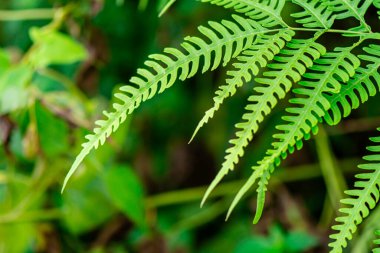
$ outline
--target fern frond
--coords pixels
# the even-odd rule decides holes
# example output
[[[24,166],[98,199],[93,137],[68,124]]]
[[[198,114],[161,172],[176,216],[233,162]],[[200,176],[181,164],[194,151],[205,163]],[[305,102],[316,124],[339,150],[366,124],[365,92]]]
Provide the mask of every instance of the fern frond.
[[[253,224],[257,224],[261,217],[264,208],[266,191],[267,191],[267,187],[270,177],[270,176],[274,169],[274,165],[273,165],[268,168],[270,169],[265,170],[263,174],[262,174],[258,183],[257,192],[256,212],[253,220]]]
[[[370,210],[374,208],[379,200],[380,196],[380,137],[376,137],[369,139],[377,146],[371,146],[367,147],[368,150],[374,153],[363,158],[363,159],[369,162],[366,164],[360,164],[358,167],[366,172],[356,175],[357,180],[355,183],[355,189],[346,191],[348,198],[341,200],[341,203],[345,205],[345,207],[338,210],[343,214],[335,220],[340,224],[331,227],[338,232],[329,237],[334,240],[329,245],[331,248],[331,253],[341,253],[343,248],[347,247],[347,240],[351,239],[356,230],[358,225],[369,215]]]
[[[308,139],[312,133],[316,133],[318,123],[325,113],[330,107],[328,100],[324,97],[324,93],[338,93],[342,82],[347,82],[354,74],[360,63],[359,59],[350,52],[358,43],[352,47],[346,48],[337,48],[332,52],[328,52],[319,59],[315,60],[313,65],[310,70],[303,75],[303,80],[299,82],[302,88],[293,89],[294,93],[300,96],[289,101],[295,106],[285,109],[290,115],[282,117],[286,123],[275,127],[282,132],[272,136],[278,140],[272,143],[273,148],[268,150],[266,156],[257,165],[251,168],[255,171],[253,174],[266,175],[267,172],[273,170],[274,166],[278,166],[282,159],[285,159],[288,153],[292,153],[297,149],[302,148],[302,139]],[[245,189],[249,189],[255,182],[255,180],[249,179],[246,184],[239,192],[236,197],[245,195]],[[259,191],[260,196],[264,196],[266,187],[260,186]],[[263,184],[269,180],[262,180]],[[262,210],[256,210],[259,214]],[[258,207],[262,206],[261,203]]]
[[[263,26],[269,28],[276,26],[288,27],[281,16],[281,12],[285,4],[286,0],[200,0],[203,2],[208,2],[212,4],[226,8],[233,8],[236,12],[241,13],[245,15],[259,23]]]
[[[214,104],[212,108],[208,109],[203,117],[198,124],[192,136],[191,141],[199,130],[213,117],[215,113],[221,106],[225,99],[235,94],[237,88],[242,86],[246,82],[251,81],[252,77],[258,74],[260,69],[267,65],[268,61],[272,60],[275,55],[279,53],[281,49],[285,46],[286,41],[289,41],[294,35],[294,31],[286,29],[280,31],[276,34],[272,35],[263,35],[259,37],[251,47],[243,51],[241,55],[237,57],[237,61],[233,65],[235,69],[227,72],[228,77],[226,80],[227,85],[220,86],[216,92],[216,96],[213,98]]]
[[[349,30],[361,31],[366,32],[364,31],[370,32],[371,30],[370,26],[365,21],[364,17],[368,8],[372,4],[373,0],[328,0],[323,2],[326,4],[331,11],[335,14],[337,19],[343,19],[351,17],[355,18],[360,22],[360,26]]]
[[[364,67],[360,67],[357,69],[355,74],[346,84],[342,85],[342,88],[340,92],[326,97],[331,105],[329,112],[324,116],[324,120],[330,125],[336,125],[341,121],[342,117],[346,117],[351,114],[351,111],[358,108],[361,104],[366,102],[370,96],[375,96],[380,90],[380,75],[378,71],[380,67],[380,46],[376,45],[371,45],[362,49],[368,54],[364,55],[359,55],[360,60],[361,59],[371,63]]]
[[[257,78],[255,79],[261,86],[253,88],[255,93],[248,98],[248,104],[246,107],[246,113],[242,116],[243,122],[236,125],[237,129],[236,138],[229,141],[233,146],[227,149],[225,159],[219,172],[205,193],[204,200],[208,197],[209,194],[230,170],[233,170],[234,166],[238,163],[239,158],[243,156],[245,148],[252,139],[254,134],[258,131],[259,125],[271,111],[277,103],[278,99],[284,98],[287,93],[291,88],[293,82],[298,82],[308,67],[312,66],[314,60],[318,59],[321,55],[325,53],[325,48],[314,41],[321,35],[317,34],[315,37],[307,40],[293,40],[287,43],[286,48],[282,49],[279,55],[275,56],[274,63],[267,65],[271,70],[264,73],[264,78]]]
[[[327,29],[331,27],[334,21],[335,17],[333,14],[322,1],[318,0],[292,0],[293,3],[298,5],[304,9],[304,11],[296,13],[290,15],[296,18],[296,22],[302,25],[307,28],[322,28]]]
[[[376,230],[375,233],[375,234],[378,238],[376,238],[373,242],[376,248],[374,248],[372,252],[375,253],[380,253],[380,239],[379,239],[380,234],[380,230]]]
[[[379,20],[380,19],[380,0],[374,0],[373,3],[376,8],[379,9],[379,11],[377,12],[379,16]]]
[[[193,76],[197,73],[200,68],[202,72],[209,70],[213,70],[221,64],[226,65],[229,61],[251,45],[258,34],[266,33],[271,30],[266,30],[253,21],[234,15],[234,22],[224,20],[220,23],[216,22],[209,22],[210,29],[200,25],[199,30],[208,42],[198,37],[186,37],[181,46],[182,51],[174,48],[166,48],[163,54],[154,54],[149,56],[150,60],[145,62],[146,68],[137,70],[137,76],[132,77],[130,81],[133,85],[125,85],[120,88],[120,92],[114,95],[121,101],[113,104],[114,111],[109,113],[105,112],[105,119],[95,122],[95,127],[92,134],[86,136],[87,141],[82,146],[82,150],[76,158],[71,168],[64,181],[63,190],[69,179],[89,152],[105,142],[106,138],[113,132],[117,130],[120,124],[125,121],[127,115],[132,113],[142,102],[151,98],[158,92],[159,93],[172,86],[177,79],[184,80]],[[199,66],[202,58],[203,66]]]
[[[274,170],[274,166],[272,164],[268,170],[264,172],[261,170],[255,170],[245,183],[240,189],[238,193],[237,193],[230,206],[226,216],[226,220],[227,220],[236,206],[240,200],[249,190],[255,183],[258,178],[262,178],[260,180],[263,184],[259,183],[259,187],[261,185],[265,187],[267,187],[263,180],[269,180],[270,173]],[[264,207],[265,197],[265,193],[263,196],[262,194],[258,192],[256,214],[255,213],[254,223],[257,223],[258,218],[256,217],[261,214]],[[260,191],[264,193],[266,192],[264,191]]]

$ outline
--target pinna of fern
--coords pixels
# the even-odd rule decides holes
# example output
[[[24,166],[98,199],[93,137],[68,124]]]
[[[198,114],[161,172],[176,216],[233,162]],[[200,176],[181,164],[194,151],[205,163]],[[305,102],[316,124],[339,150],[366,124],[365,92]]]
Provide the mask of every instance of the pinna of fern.
[[[270,177],[274,170],[286,156],[301,148],[304,142],[318,132],[318,124],[324,121],[329,124],[337,124],[370,97],[376,95],[379,89],[380,46],[373,44],[365,46],[368,39],[380,41],[380,34],[372,31],[365,19],[365,14],[370,6],[380,7],[379,0],[291,0],[201,0],[205,2],[233,10],[243,16],[232,15],[232,21],[209,22],[207,26],[199,26],[200,37],[194,36],[185,38],[179,49],[167,47],[162,54],[154,54],[144,63],[145,67],[137,70],[137,75],[131,78],[131,84],[122,86],[119,92],[114,95],[120,100],[113,105],[113,111],[109,113],[105,112],[105,119],[97,121],[93,133],[87,136],[82,150],[75,160],[64,182],[64,188],[69,179],[90,151],[101,145],[140,104],[171,87],[178,80],[183,81],[199,72],[203,73],[232,62],[232,70],[228,70],[226,83],[221,85],[216,92],[211,109],[207,110],[197,127],[194,134],[213,117],[226,99],[234,95],[237,89],[254,81],[241,122],[237,124],[235,137],[230,141],[231,147],[227,149],[222,168],[206,192],[201,204],[228,172],[232,171],[244,153],[247,146],[253,139],[264,119],[269,116],[274,107],[292,91],[290,102],[282,118],[284,122],[276,126],[278,132],[274,137],[271,148],[267,150],[266,155],[252,167],[252,175],[241,188],[228,211],[228,216],[240,199],[257,181],[257,208],[254,222],[258,221],[264,208],[265,195]],[[337,219],[342,223],[334,227],[339,231],[332,238],[332,252],[341,252],[368,210],[353,210],[346,209],[341,210],[348,215]],[[355,37],[355,43],[345,47],[338,47],[327,51],[318,39],[327,33],[333,33]],[[357,183],[358,189],[348,193],[354,200],[344,200],[348,205],[361,200],[370,207],[378,198],[365,199],[368,180]],[[282,9],[289,4],[297,5],[303,10],[291,15],[301,27],[292,27],[287,24],[282,16]],[[333,29],[334,21],[349,18],[355,19],[359,25],[345,30]],[[355,50],[364,51],[358,56],[354,55]],[[311,37],[298,37],[302,33]],[[361,180],[369,177],[359,175]],[[375,151],[379,148],[369,148]]]
[[[323,31],[331,26],[335,16],[328,10],[326,6],[312,1],[292,1],[306,10],[295,15],[299,19],[295,20],[306,27],[323,28],[318,32],[309,40],[292,40],[287,45],[287,49],[283,49],[274,58],[275,63],[267,65],[275,71],[268,71],[264,73],[265,78],[258,78],[254,80],[264,86],[254,88],[254,92],[259,94],[250,96],[246,108],[247,112],[242,117],[245,122],[239,123],[235,126],[239,129],[236,133],[236,138],[229,141],[233,146],[226,151],[227,153],[221,169],[207,190],[202,201],[201,206],[203,204],[211,192],[229,171],[233,169],[238,162],[239,158],[244,155],[244,149],[252,139],[254,134],[258,131],[259,125],[263,120],[271,111],[277,102],[277,97],[283,99],[294,83],[299,81],[301,75],[305,72],[307,67],[311,67],[314,61],[326,52],[323,46],[315,42],[323,33]],[[192,139],[197,132],[214,114],[219,108],[224,99],[229,96],[228,90],[233,95],[238,87],[242,86],[240,78],[239,81],[232,80],[225,86],[221,86],[221,90],[217,92],[217,96],[214,99],[214,107],[208,110],[198,125],[194,133]],[[233,7],[236,8],[249,3],[245,2],[237,5],[231,4],[236,1],[210,1],[213,3],[229,8]],[[256,67],[253,56],[250,60],[246,60],[239,64],[241,71],[247,64]],[[268,12],[273,12],[278,13],[278,7],[268,11],[269,2],[263,1],[266,5],[264,9]],[[251,73],[243,71],[246,81],[251,80]],[[245,188],[244,186],[235,200],[240,198]],[[238,76],[243,72],[231,72],[228,73]],[[257,75],[257,71],[253,69],[252,74]],[[277,6],[283,6],[284,1],[280,1],[281,3]],[[248,180],[247,183],[254,182],[256,180]],[[230,206],[233,208],[236,201]],[[270,77],[276,77],[272,81]],[[238,56],[237,61],[241,60]]]
[[[205,194],[204,201],[212,190],[233,167],[237,163],[239,158],[243,155],[244,149],[252,139],[254,134],[258,131],[259,125],[277,104],[277,98],[282,99],[288,93],[292,86],[293,82],[297,82],[301,79],[301,75],[305,72],[307,67],[311,67],[314,60],[318,59],[321,55],[325,53],[325,48],[314,41],[321,35],[316,33],[315,37],[308,40],[293,40],[287,43],[286,47],[279,52],[274,58],[274,62],[268,65],[271,70],[264,73],[264,77],[254,79],[260,86],[254,88],[254,94],[248,98],[248,104],[246,107],[246,113],[242,116],[243,122],[238,123],[236,126],[238,130],[236,133],[236,138],[231,140],[232,147],[227,149],[225,159],[221,169],[215,179],[211,184]]]
[[[373,248],[373,253],[380,253],[380,239],[378,238],[376,238],[373,242],[375,246],[374,250]],[[376,230],[375,233],[376,236],[380,236],[380,230]]]
[[[234,64],[233,62],[234,69],[227,72],[228,77],[226,80],[226,85],[221,85],[217,91],[213,99],[214,103],[213,107],[208,110],[200,121],[195,130],[191,139],[192,140],[200,129],[213,117],[216,111],[218,111],[224,100],[236,93],[237,88],[240,88],[243,84],[251,81],[252,77],[257,75],[261,68],[265,67],[280,51],[285,45],[288,40],[289,42],[295,34],[293,30],[281,30],[274,35],[259,35],[259,36],[252,46],[242,52],[237,58]]]
[[[365,67],[360,67],[356,70],[355,74],[347,83],[343,84],[339,93],[333,94],[327,97],[331,107],[327,114],[323,117],[325,122],[330,125],[335,125],[339,123],[343,117],[348,117],[351,113],[353,109],[357,109],[361,104],[367,102],[370,96],[375,96],[380,89],[380,75],[379,71],[380,65],[380,46],[371,44],[369,47],[362,48],[367,53],[359,56],[361,60],[368,63]]]
[[[339,93],[335,91],[337,87],[331,86],[330,90],[320,91],[319,97],[320,101],[315,103],[327,106],[324,108],[314,108],[309,105],[310,109],[314,111],[314,115],[326,118],[328,123],[334,123],[330,118],[341,119],[341,114],[344,113],[345,117],[349,115],[353,109],[357,108],[362,103],[366,102],[369,96],[375,95],[379,89],[380,77],[378,72],[380,60],[380,46],[374,45],[369,46],[362,49],[367,54],[359,55],[359,58],[369,63],[366,67],[359,67],[358,60],[355,56],[351,55],[351,62],[356,62],[356,65],[346,66],[347,73],[338,80],[341,82],[334,81],[338,87],[343,86]],[[254,167],[254,171],[246,184],[242,187],[230,208],[229,213],[243,195],[254,183],[258,178],[259,181],[257,190],[258,194],[256,215],[253,222],[257,222],[263,209],[265,197],[266,186],[271,173],[276,165],[285,157],[287,152],[292,153],[295,147],[299,150],[302,146],[302,139],[306,139],[310,137],[310,132],[317,132],[318,118],[310,119],[306,119],[306,115],[310,114],[306,111],[308,106],[304,106],[300,112],[300,108],[288,109],[289,112],[297,114],[294,116],[284,117],[285,121],[295,122],[294,126],[300,127],[298,130],[289,124],[276,127],[285,132],[274,136],[281,139],[273,144],[274,148],[268,151],[268,155]],[[329,82],[322,78],[332,77],[343,68],[330,66],[330,67],[325,66],[326,72],[321,76],[316,75],[312,77],[323,85]],[[341,252],[341,248],[346,246],[345,240],[341,239],[332,243],[333,252]],[[353,231],[349,229],[341,229],[337,235],[341,238],[347,238],[351,239]],[[349,50],[355,48],[360,43],[356,43],[350,48],[346,48],[346,53],[341,52],[341,57],[346,57],[350,55]],[[291,100],[291,102],[303,104],[304,100],[301,98],[299,101]],[[306,82],[304,85],[311,87],[324,87],[317,85],[311,85]],[[343,113],[337,104],[339,103],[342,105]],[[322,57],[318,62],[325,62]],[[304,76],[311,77],[307,72]],[[300,95],[302,92],[294,90]],[[313,92],[312,95],[317,95],[318,93]],[[326,53],[325,57],[332,53]],[[315,96],[316,102],[319,96]],[[314,65],[314,69],[319,66]],[[347,79],[347,75],[352,77]],[[306,102],[311,102],[309,98]],[[342,227],[349,228],[346,225]],[[298,138],[291,139],[298,136]]]
[[[290,80],[283,91],[268,97],[266,92],[262,92],[262,96],[257,96],[261,103],[258,109],[249,104],[246,109],[252,111],[243,116],[243,120],[248,121],[247,123],[242,122],[236,125],[242,130],[236,133],[237,138],[230,141],[233,146],[227,150],[227,155],[220,171],[206,192],[202,201],[202,205],[211,192],[227,173],[234,168],[239,159],[244,153],[244,149],[248,144],[258,129],[258,125],[263,119],[265,115],[266,117],[277,102],[276,96],[283,98],[290,88],[292,84],[300,80]],[[348,10],[356,8],[360,4],[356,1],[346,2],[342,2],[339,9],[336,2],[325,4],[320,1],[305,1],[303,2],[297,1],[292,2],[298,4],[306,10],[300,13],[296,13],[297,21],[307,27],[320,27],[319,33],[313,37],[316,39],[331,26],[335,18],[355,17],[362,22],[361,12],[365,12],[369,6],[367,1],[360,8],[360,13],[347,11],[347,10],[342,11],[342,6],[346,6]],[[214,107],[207,111],[197,127],[195,133],[213,116],[215,112],[220,106],[226,96],[219,100],[221,92],[215,101]],[[240,8],[244,3],[235,5],[233,0],[226,1],[210,1],[213,3],[229,8]],[[269,90],[277,85],[280,87],[284,84],[280,81],[276,80],[275,84],[269,86],[267,90]],[[268,76],[272,74],[273,76],[282,75],[274,70],[274,73],[268,72],[264,72],[263,76]],[[288,152],[283,150],[274,160],[278,162],[280,156]],[[238,200],[243,192],[244,186],[237,196]],[[284,69],[288,67],[279,63],[279,68]],[[241,84],[233,86],[233,92],[235,88],[241,86]],[[292,76],[292,65],[291,67],[289,75]],[[302,138],[297,137],[299,144]],[[253,182],[256,180],[248,180],[247,183]],[[284,144],[284,149],[288,148],[287,144]],[[311,128],[316,129],[316,123]],[[256,91],[263,88],[257,87]],[[251,95],[250,100],[255,98]],[[294,145],[289,146],[290,150]],[[260,79],[256,79],[260,84]],[[230,83],[228,87],[232,87]],[[305,136],[308,136],[307,131]]]
[[[149,56],[150,59],[145,62],[146,68],[138,69],[137,76],[132,77],[130,81],[134,86],[130,85],[125,85],[120,88],[120,91],[114,95],[121,101],[113,104],[113,112],[104,112],[105,120],[100,120],[95,123],[95,127],[92,134],[86,136],[87,141],[82,146],[82,150],[76,158],[65,179],[62,192],[70,178],[90,151],[104,144],[105,140],[114,132],[118,129],[119,125],[124,122],[128,114],[130,114],[144,101],[172,86],[177,79],[184,80],[193,76],[200,70],[203,72],[217,68],[223,61],[223,65],[225,65],[242,51],[250,46],[258,35],[266,32],[266,30],[252,20],[233,15],[234,22],[224,20],[220,23],[214,22],[209,22],[210,28],[201,26],[198,29],[206,38],[212,42],[208,43],[205,40],[198,37],[186,37],[185,42],[181,43],[182,51],[174,48],[166,48],[163,54],[154,54]],[[200,66],[200,61],[203,57],[203,66]]]
[[[257,0],[253,1],[249,0],[200,0],[203,2],[208,2],[215,5],[224,7],[225,8],[232,9],[237,12],[243,14],[253,20],[254,20],[264,27],[269,28],[278,27],[276,26],[284,27],[288,27],[288,26],[281,16],[281,12],[287,0],[270,0],[272,1],[264,0]]]
[[[285,123],[275,127],[281,131],[273,136],[277,140],[272,143],[273,148],[268,150],[266,156],[255,166],[251,168],[255,171],[244,187],[242,187],[230,208],[229,213],[231,212],[237,202],[254,183],[259,179],[257,208],[254,223],[256,223],[260,217],[263,207],[263,202],[265,198],[266,185],[274,167],[278,165],[282,159],[286,158],[287,153],[292,153],[297,149],[302,148],[302,140],[310,138],[311,133],[317,131],[317,125],[320,119],[324,116],[330,105],[324,95],[326,93],[338,93],[340,89],[341,85],[339,81],[347,82],[351,76],[355,74],[355,69],[359,66],[360,62],[358,58],[350,52],[359,43],[355,43],[352,47],[346,48],[337,48],[332,52],[328,52],[319,59],[315,60],[309,71],[303,74],[304,79],[299,82],[300,88],[293,89],[294,93],[301,96],[290,100],[290,103],[294,105],[286,109],[290,115],[282,117]]]
[[[346,191],[347,196],[349,197],[340,201],[345,206],[339,210],[343,214],[335,220],[339,223],[332,228],[338,232],[330,236],[334,240],[329,244],[332,253],[342,252],[342,248],[347,246],[347,240],[352,239],[352,235],[357,229],[357,225],[361,223],[363,219],[367,217],[372,209],[376,206],[380,198],[380,136],[369,139],[376,145],[367,147],[367,148],[372,154],[364,157],[363,159],[369,163],[359,165],[359,167],[364,172],[356,175],[357,180],[355,183],[355,189]]]
[[[258,207],[254,222],[257,222],[263,208],[263,202],[265,198],[266,185],[268,181],[271,171],[273,171],[275,165],[278,165],[282,158],[285,158],[287,153],[294,153],[295,147],[298,149],[302,147],[302,140],[310,138],[310,132],[316,132],[318,123],[330,108],[330,104],[325,97],[326,93],[334,94],[338,94],[341,87],[340,83],[345,83],[354,75],[360,61],[354,55],[350,54],[350,56],[342,54],[342,59],[335,59],[338,64],[336,67],[331,67],[324,66],[324,69],[330,71],[330,74],[319,75],[306,73],[305,78],[324,80],[319,84],[323,84],[315,92],[309,92],[316,86],[303,81],[299,82],[310,89],[295,89],[294,92],[300,94],[309,94],[313,96],[306,99],[300,98],[291,100],[292,103],[306,104],[302,111],[298,108],[290,108],[286,110],[297,115],[284,117],[285,120],[295,124],[286,124],[276,127],[286,133],[274,135],[281,140],[273,143],[274,148],[267,151],[268,155],[253,168],[255,171],[244,186],[240,190],[232,204],[227,217],[238,201],[243,195],[254,183],[259,177],[258,198]],[[228,171],[243,153],[236,140],[231,141],[235,146],[227,150],[226,160],[232,166],[224,167],[223,165],[221,170],[206,192],[205,196],[202,202],[203,203],[212,190]],[[349,52],[361,43],[364,40],[361,40],[349,48],[341,48],[337,50]],[[343,16],[342,12],[338,18],[353,16],[361,20],[356,12],[352,14],[346,12]],[[360,11],[362,12],[368,8],[368,1],[362,5]],[[250,133],[253,130],[249,128],[244,129],[244,125],[238,124],[237,126]],[[332,59],[326,59],[319,62],[322,65],[332,61]],[[319,71],[318,66],[312,65],[311,70]],[[311,106],[314,104],[322,104],[321,108]],[[266,103],[270,104],[271,99],[263,99]],[[357,2],[348,7],[352,8],[358,5]],[[256,117],[245,117],[251,121]],[[237,132],[237,136],[242,138],[241,132]],[[335,16],[329,14],[333,20]],[[346,73],[342,72],[342,68],[346,70]],[[338,74],[338,79],[333,76]],[[377,69],[371,72],[377,73]],[[350,66],[349,61],[354,64]],[[258,128],[256,125],[253,131]],[[348,57],[348,61],[343,61]],[[250,135],[248,139],[253,138]],[[234,154],[230,160],[231,154]],[[257,114],[262,117],[261,113]],[[266,113],[270,112],[270,108]],[[339,66],[342,62],[344,64]]]

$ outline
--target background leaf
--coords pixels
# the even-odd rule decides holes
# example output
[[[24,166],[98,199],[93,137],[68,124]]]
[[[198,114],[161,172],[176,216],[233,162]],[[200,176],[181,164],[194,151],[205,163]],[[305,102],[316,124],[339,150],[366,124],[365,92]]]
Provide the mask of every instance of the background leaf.
[[[69,145],[68,140],[68,128],[67,124],[63,120],[59,118],[54,115],[39,103],[35,103],[35,114],[40,145],[44,153],[49,156],[55,156],[61,154],[67,149]]]
[[[30,56],[30,60],[36,68],[44,67],[51,64],[70,64],[79,61],[83,60],[87,57],[87,53],[85,48],[80,44],[70,37],[64,34],[55,31],[40,29],[35,27],[30,30],[30,35],[32,39],[35,44],[35,47],[32,52]]]
[[[7,113],[24,107],[27,103],[29,94],[27,88],[27,84],[30,82],[33,75],[33,71],[31,67],[24,65],[17,65],[6,70],[0,78],[0,113]]]
[[[129,166],[117,166],[111,168],[106,171],[104,175],[107,189],[110,197],[115,205],[127,216],[133,221],[140,226],[145,226],[146,222],[145,217],[144,192],[143,187],[140,181],[136,175]]]

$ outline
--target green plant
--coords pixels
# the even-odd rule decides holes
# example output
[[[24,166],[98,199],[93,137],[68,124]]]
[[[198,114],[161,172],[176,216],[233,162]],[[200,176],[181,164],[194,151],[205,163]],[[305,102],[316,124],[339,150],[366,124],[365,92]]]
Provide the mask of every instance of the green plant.
[[[205,194],[202,204],[225,175],[234,169],[248,144],[257,132],[260,124],[266,118],[281,99],[290,97],[283,119],[283,123],[277,126],[278,133],[273,136],[272,148],[268,149],[265,156],[252,167],[253,172],[236,196],[227,214],[229,215],[240,199],[257,182],[257,207],[254,223],[258,222],[264,207],[268,181],[275,168],[290,154],[302,148],[303,142],[309,140],[313,134],[317,134],[319,125],[324,122],[330,125],[338,124],[343,118],[348,116],[371,96],[376,95],[379,88],[380,45],[376,45],[380,38],[380,33],[374,32],[365,19],[365,15],[371,6],[380,8],[380,2],[376,0],[309,0],[305,1],[265,0],[250,1],[242,0],[203,0],[207,2],[233,10],[246,17],[232,15],[232,21],[209,22],[208,27],[199,26],[201,37],[186,37],[180,48],[165,48],[163,54],[150,55],[143,68],[137,70],[137,75],[131,78],[131,84],[122,86],[115,96],[119,101],[113,104],[114,111],[104,113],[106,119],[97,121],[93,134],[87,135],[82,150],[75,160],[64,182],[63,190],[69,179],[90,151],[97,148],[113,133],[140,104],[171,87],[178,80],[184,80],[193,76],[197,73],[216,69],[221,65],[225,66],[232,61],[233,69],[227,72],[226,84],[219,87],[214,98],[214,106],[207,111],[197,127],[194,134],[209,121],[227,98],[234,95],[237,89],[255,77],[255,87],[247,102],[246,111],[237,127],[236,137],[230,141],[232,147],[228,148],[221,169]],[[374,171],[360,175],[356,190],[347,191],[352,198],[341,201],[351,207],[340,209],[346,216],[337,218],[339,225],[334,226],[338,233],[332,235],[331,252],[341,252],[351,238],[357,226],[368,214],[378,201],[379,188],[377,164],[361,166]],[[326,49],[322,39],[327,34],[334,34],[344,39],[348,46],[339,45],[333,49]],[[289,25],[283,17],[284,6],[291,6],[303,9],[290,15],[301,26]],[[348,27],[341,29],[333,28],[336,20],[347,20]],[[379,161],[378,154],[365,158],[370,161]],[[370,147],[370,151],[379,151],[378,147]],[[373,138],[373,142],[378,142],[379,138]]]
[[[364,170],[367,172],[356,175],[357,180],[355,183],[355,189],[346,191],[346,194],[350,197],[340,201],[347,206],[339,210],[343,214],[335,220],[340,223],[332,228],[338,232],[332,235],[333,242],[329,244],[333,252],[340,252],[341,248],[347,246],[347,240],[352,239],[352,235],[356,230],[358,224],[362,223],[363,219],[367,217],[372,209],[376,206],[380,196],[379,187],[380,189],[380,170],[379,166],[380,156],[379,151],[380,153],[380,137],[375,137],[370,140],[377,145],[366,148],[373,153],[375,153],[364,157],[363,159],[371,163],[359,165],[359,168]]]
[[[380,250],[380,248],[378,246],[380,243],[379,239],[375,239],[374,242],[374,243],[377,247],[373,250],[374,253],[378,253]],[[376,236],[379,236],[380,235],[380,231],[378,229],[375,233]]]

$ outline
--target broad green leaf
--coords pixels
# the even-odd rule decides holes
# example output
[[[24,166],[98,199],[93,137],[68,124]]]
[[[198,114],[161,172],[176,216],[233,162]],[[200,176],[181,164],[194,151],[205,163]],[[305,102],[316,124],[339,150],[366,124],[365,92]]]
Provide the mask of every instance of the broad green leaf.
[[[268,237],[258,236],[256,235],[246,239],[240,241],[234,251],[234,253],[249,253],[253,252],[268,253],[284,253],[284,235],[281,229],[276,226],[271,226]]]
[[[305,232],[299,231],[293,231],[295,232],[291,232],[286,236],[285,241],[285,248],[286,252],[291,253],[305,252],[306,251],[317,245],[318,242],[316,237],[313,236]]]
[[[0,252],[20,253],[25,252],[33,252],[29,251],[32,247],[33,243],[34,245],[37,230],[32,223],[28,223],[22,222],[24,223],[18,223],[2,224],[0,227]]]
[[[50,108],[50,107],[55,108],[61,111],[68,112],[72,121],[81,126],[85,126],[89,124],[87,121],[88,116],[86,114],[86,109],[85,111],[86,104],[80,103],[83,102],[76,97],[72,95],[72,93],[64,91],[57,91],[55,92],[48,92],[44,94],[44,100],[47,104],[47,107]]]
[[[119,166],[117,167],[113,167],[109,169],[105,172],[105,178],[106,186],[110,196],[114,203],[121,211],[138,225],[143,227],[145,224],[145,217],[144,194],[144,190],[142,185],[136,174],[132,170],[129,166]]]
[[[0,114],[4,114],[19,109],[27,105],[28,99],[28,95],[27,84],[32,80],[33,73],[32,69],[28,66],[22,65],[18,65],[13,67],[6,70],[0,78]]]
[[[91,231],[111,218],[115,214],[115,210],[107,196],[103,181],[101,179],[98,175],[98,171],[90,170],[89,167],[83,167],[83,172],[78,174],[72,182],[69,189],[62,195],[62,201],[63,221],[72,234],[79,234]]]
[[[82,45],[67,35],[54,31],[46,30],[33,27],[30,31],[30,36],[35,44],[35,47],[31,50],[30,60],[33,65],[38,68],[46,66],[52,64],[69,64],[74,63],[78,61],[84,60],[87,56],[87,52],[83,45]]]
[[[237,247],[234,251],[234,253],[249,253],[253,252],[268,253],[283,253],[283,251],[281,245],[273,245],[271,241],[270,241],[265,238],[255,237],[257,238],[252,238],[244,240],[239,243]]]
[[[9,253],[30,252],[31,249],[36,239],[36,234],[37,230],[34,224],[30,222],[11,222],[9,223],[0,223],[0,253]],[[0,183],[0,215],[15,215],[14,210],[19,203],[23,201],[28,191],[27,183],[17,174],[10,179]],[[36,208],[40,203],[36,202],[32,203],[31,208]]]
[[[10,66],[10,57],[9,55],[5,50],[1,49],[0,50],[0,78]]]
[[[44,153],[49,156],[54,156],[62,153],[66,151],[68,147],[68,127],[66,123],[61,119],[54,115],[39,103],[35,103],[35,108],[36,118],[39,140],[41,147]]]

